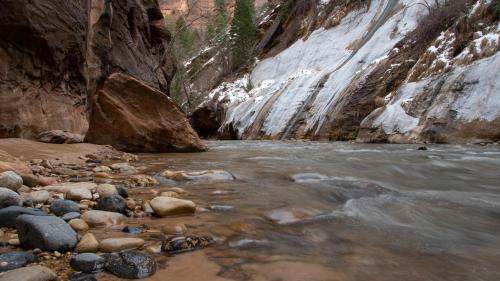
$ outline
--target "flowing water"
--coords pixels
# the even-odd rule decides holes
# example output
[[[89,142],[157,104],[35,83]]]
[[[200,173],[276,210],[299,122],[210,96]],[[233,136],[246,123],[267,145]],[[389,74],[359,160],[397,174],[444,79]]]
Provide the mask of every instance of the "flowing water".
[[[167,183],[185,188],[189,193],[184,197],[207,209],[193,216],[159,219],[136,219],[134,223],[155,225],[182,222],[188,226],[191,234],[211,234],[218,242],[209,248],[169,257],[158,256],[160,268],[156,275],[146,280],[277,280],[292,281],[329,280],[378,280],[382,281],[403,280],[500,280],[500,147],[458,146],[428,146],[428,151],[418,151],[415,145],[374,145],[339,143],[221,141],[209,143],[210,151],[202,154],[141,155],[141,160],[151,175],[166,169],[185,170],[223,169],[233,173],[237,180],[229,182]],[[150,188],[135,193],[147,192]]]

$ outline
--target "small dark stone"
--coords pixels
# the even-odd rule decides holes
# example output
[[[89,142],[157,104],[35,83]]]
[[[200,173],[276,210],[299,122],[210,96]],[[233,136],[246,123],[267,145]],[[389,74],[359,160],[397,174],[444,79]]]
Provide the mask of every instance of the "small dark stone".
[[[104,258],[98,255],[91,253],[84,253],[73,256],[69,262],[71,266],[74,270],[79,271],[86,273],[95,273],[100,272],[104,270],[105,260]]]
[[[23,207],[28,207],[32,208],[34,207],[34,203],[31,198],[24,198],[22,203]]]
[[[137,227],[127,226],[122,230],[122,231],[126,233],[128,233],[134,235],[138,235],[142,233],[142,229]]]
[[[68,279],[71,281],[97,281],[96,277],[92,274],[86,273],[71,273],[68,275]]]
[[[127,204],[125,199],[119,195],[113,195],[105,197],[104,197],[100,199],[99,200],[95,209],[104,211],[121,213],[125,214],[127,211]]]
[[[24,214],[36,216],[48,216],[48,214],[38,209],[24,208],[25,207],[15,206],[11,206],[6,208],[0,209],[0,227],[8,227],[12,228],[15,227],[17,217]]]
[[[98,164],[102,163],[102,161],[98,159],[88,159],[87,158],[86,163],[94,163]]]
[[[45,251],[54,251],[65,252],[74,248],[77,242],[77,233],[71,228],[72,227],[60,218],[53,216],[44,216],[22,215],[17,217],[16,222],[16,227],[21,245],[25,248],[29,248],[31,249],[38,248]]]
[[[65,221],[67,222],[73,219],[77,219],[80,218],[81,214],[78,212],[72,212],[64,214],[61,218]]]
[[[419,146],[417,150],[420,151],[426,151],[429,149],[427,147],[423,146],[420,147]]]
[[[68,213],[75,212],[79,212],[80,210],[78,204],[72,201],[68,200],[64,200],[58,199],[59,200],[54,200],[50,207],[50,211],[56,215],[61,216]]]
[[[116,189],[119,195],[124,198],[128,198],[129,196],[128,191],[124,186],[120,185],[116,185]]]
[[[106,259],[105,269],[111,273],[121,278],[134,279],[144,278],[148,277],[152,275],[156,272],[157,265],[155,260],[150,256],[140,251],[136,250],[131,250],[117,253],[109,254]]]
[[[170,254],[175,254],[198,249],[205,248],[213,242],[212,238],[208,237],[196,237],[174,237],[168,239],[162,243],[161,250]]]
[[[6,253],[1,253],[0,256],[0,272],[2,272],[15,269],[26,266],[28,264],[34,262],[38,260],[37,256],[30,252],[10,252]]]

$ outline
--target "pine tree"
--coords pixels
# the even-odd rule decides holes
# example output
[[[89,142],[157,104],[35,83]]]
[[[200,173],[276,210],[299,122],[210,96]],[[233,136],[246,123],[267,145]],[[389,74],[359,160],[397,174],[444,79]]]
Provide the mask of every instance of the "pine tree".
[[[247,65],[251,63],[254,55],[254,51],[257,38],[256,37],[256,27],[254,21],[255,11],[254,0],[236,0],[235,12],[230,31],[231,39],[231,44],[232,64],[234,68],[236,68]]]

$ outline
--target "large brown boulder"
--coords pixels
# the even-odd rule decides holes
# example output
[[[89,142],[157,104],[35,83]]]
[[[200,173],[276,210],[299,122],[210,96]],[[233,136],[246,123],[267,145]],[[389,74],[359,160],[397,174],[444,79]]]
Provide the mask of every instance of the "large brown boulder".
[[[85,139],[89,142],[99,144],[109,144],[120,150],[132,152],[193,152],[206,150],[206,148],[190,125],[188,120],[178,107],[169,97],[149,86],[129,76],[119,73],[114,73],[106,80],[102,89],[96,93],[92,104],[93,108],[90,119],[90,126]]]
[[[57,0],[33,0],[29,1],[9,0],[0,0],[0,138],[10,137],[35,138],[44,131],[59,130],[84,135],[88,128],[89,101],[94,93],[111,73],[118,71],[128,74],[168,94],[169,83],[175,72],[175,65],[169,52],[168,42],[171,37],[164,27],[162,14],[157,0],[91,0],[79,1]]]

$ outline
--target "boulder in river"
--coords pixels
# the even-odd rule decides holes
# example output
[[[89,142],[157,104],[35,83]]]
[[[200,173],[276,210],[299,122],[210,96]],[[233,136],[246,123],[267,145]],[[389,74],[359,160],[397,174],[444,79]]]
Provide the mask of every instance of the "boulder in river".
[[[122,214],[113,212],[102,211],[98,210],[92,210],[82,214],[81,218],[91,226],[93,227],[98,226],[109,226],[116,225],[125,224],[128,218]]]
[[[22,204],[22,199],[20,195],[11,189],[0,187],[0,209],[5,208],[11,206],[21,206]]]
[[[156,214],[161,217],[184,214],[193,214],[196,210],[196,206],[194,202],[188,200],[184,200],[175,198],[158,196],[160,197],[156,197],[150,201],[150,204],[155,213]]]
[[[138,238],[109,238],[102,240],[99,245],[99,247],[100,251],[109,253],[135,249],[142,247],[145,243],[144,239]]]
[[[50,269],[46,267],[37,265],[37,266],[24,267],[8,271],[0,275],[0,281],[51,281],[56,280],[57,276],[55,272]]]
[[[140,251],[136,250],[132,250],[112,254],[108,255],[106,259],[105,269],[111,273],[121,278],[134,279],[144,278],[148,277],[152,275],[156,272],[157,265],[155,260],[149,255]]]
[[[190,152],[205,151],[206,147],[201,141],[182,111],[170,98],[163,93],[130,76],[119,73],[114,73],[109,76],[102,87],[93,98],[89,129],[86,136],[86,140],[91,143],[112,145],[119,150],[131,152]]]
[[[38,260],[38,257],[31,252],[9,252],[5,253],[1,253],[0,256],[0,272],[11,270],[18,268],[23,267],[30,263],[34,262]]]
[[[84,139],[84,136],[80,134],[72,133],[67,131],[61,130],[47,130],[49,131],[44,131],[40,133],[37,137],[37,140],[41,142],[47,143],[64,144],[82,143]]]
[[[50,207],[50,211],[56,215],[58,216],[62,216],[67,213],[74,212],[79,212],[80,210],[78,204],[72,201],[68,200],[63,200],[59,199],[53,201]]]
[[[232,174],[227,171],[223,170],[210,170],[189,172],[185,171],[175,171],[167,170],[163,172],[162,171],[161,176],[165,178],[177,181],[207,181],[211,182],[230,181],[234,180],[236,178]]]
[[[125,199],[119,195],[115,194],[110,196],[104,197],[99,199],[97,203],[96,209],[99,210],[111,212],[121,213],[125,214],[127,211],[127,203]]]
[[[43,216],[21,215],[16,220],[16,227],[21,245],[25,248],[32,248],[30,249],[38,248],[47,251],[55,251],[64,252],[73,249],[77,243],[77,234],[65,221],[57,217],[51,216]]]
[[[81,253],[83,254],[78,254],[72,257],[71,256],[70,265],[74,270],[79,271],[86,273],[95,273],[100,272],[104,270],[105,260],[104,258],[98,255],[91,253]]]
[[[0,173],[0,187],[3,187],[16,191],[23,185],[23,181],[21,176],[12,171],[8,171]]]
[[[48,214],[38,209],[27,208],[18,206],[11,206],[6,208],[0,209],[0,227],[15,227],[17,217],[21,215],[45,216],[48,216]]]

